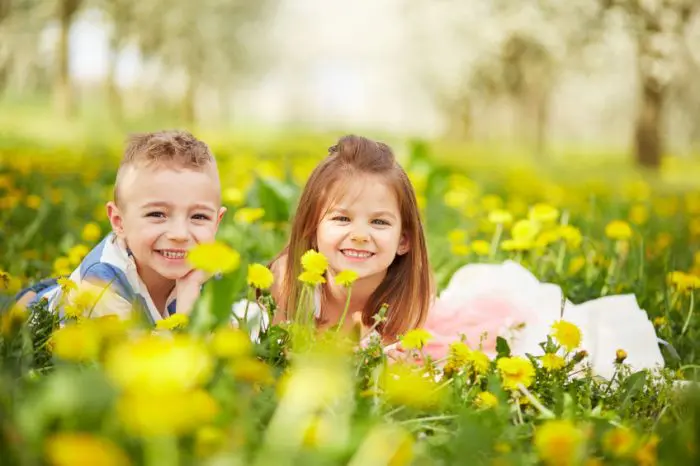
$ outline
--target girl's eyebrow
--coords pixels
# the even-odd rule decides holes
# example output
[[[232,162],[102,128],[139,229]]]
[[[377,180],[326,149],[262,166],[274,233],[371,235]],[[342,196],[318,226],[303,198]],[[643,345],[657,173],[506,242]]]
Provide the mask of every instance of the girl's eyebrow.
[[[390,217],[394,219],[396,219],[397,218],[395,214],[389,211],[383,210],[379,211],[375,211],[373,214],[373,216],[381,217],[382,216]]]

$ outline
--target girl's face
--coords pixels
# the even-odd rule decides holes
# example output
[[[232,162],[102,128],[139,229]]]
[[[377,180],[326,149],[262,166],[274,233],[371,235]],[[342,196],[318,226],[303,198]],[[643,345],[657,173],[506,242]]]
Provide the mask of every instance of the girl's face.
[[[409,249],[408,241],[401,228],[402,222],[397,198],[394,192],[381,176],[373,175],[364,175],[352,181],[335,203],[324,210],[325,214],[320,221],[316,237],[318,249],[328,260],[331,273],[336,274],[341,271],[350,269],[358,273],[359,279],[374,278],[380,283],[397,254],[405,254]]]

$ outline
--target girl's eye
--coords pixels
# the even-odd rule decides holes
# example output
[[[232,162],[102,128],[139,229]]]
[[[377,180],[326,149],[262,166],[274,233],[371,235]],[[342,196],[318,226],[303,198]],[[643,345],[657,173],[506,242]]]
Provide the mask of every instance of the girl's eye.
[[[348,222],[350,221],[349,217],[345,216],[335,216],[331,219],[334,221],[344,222]]]
[[[155,212],[150,212],[146,214],[146,217],[163,218],[165,217],[165,214],[163,212],[157,211],[153,211]]]
[[[192,217],[193,219],[198,220],[202,220],[206,221],[210,220],[210,217],[204,214],[194,214]]]
[[[372,223],[383,226],[390,226],[390,224],[388,221],[381,219],[376,219],[372,221]]]

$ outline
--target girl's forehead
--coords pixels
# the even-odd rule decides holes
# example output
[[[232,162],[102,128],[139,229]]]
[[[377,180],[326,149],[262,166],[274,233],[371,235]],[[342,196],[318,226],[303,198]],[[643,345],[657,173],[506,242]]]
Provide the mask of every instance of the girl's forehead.
[[[329,191],[328,197],[326,201],[326,210],[338,207],[348,208],[354,206],[363,206],[369,204],[377,205],[382,204],[388,208],[394,208],[398,209],[399,205],[397,194],[395,188],[383,177],[376,175],[367,175],[362,177],[343,179],[339,180]]]

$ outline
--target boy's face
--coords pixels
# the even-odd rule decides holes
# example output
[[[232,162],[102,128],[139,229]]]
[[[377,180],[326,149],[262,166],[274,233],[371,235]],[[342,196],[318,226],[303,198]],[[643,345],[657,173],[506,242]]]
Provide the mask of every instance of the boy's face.
[[[215,169],[211,167],[200,171],[191,169],[165,166],[151,167],[129,167],[121,178],[119,188],[119,206],[110,201],[107,206],[112,228],[119,237],[123,239],[133,255],[141,277],[147,283],[160,277],[170,280],[177,280],[192,271],[186,259],[187,252],[196,244],[213,241],[220,222],[226,210],[220,206],[220,189]]]

